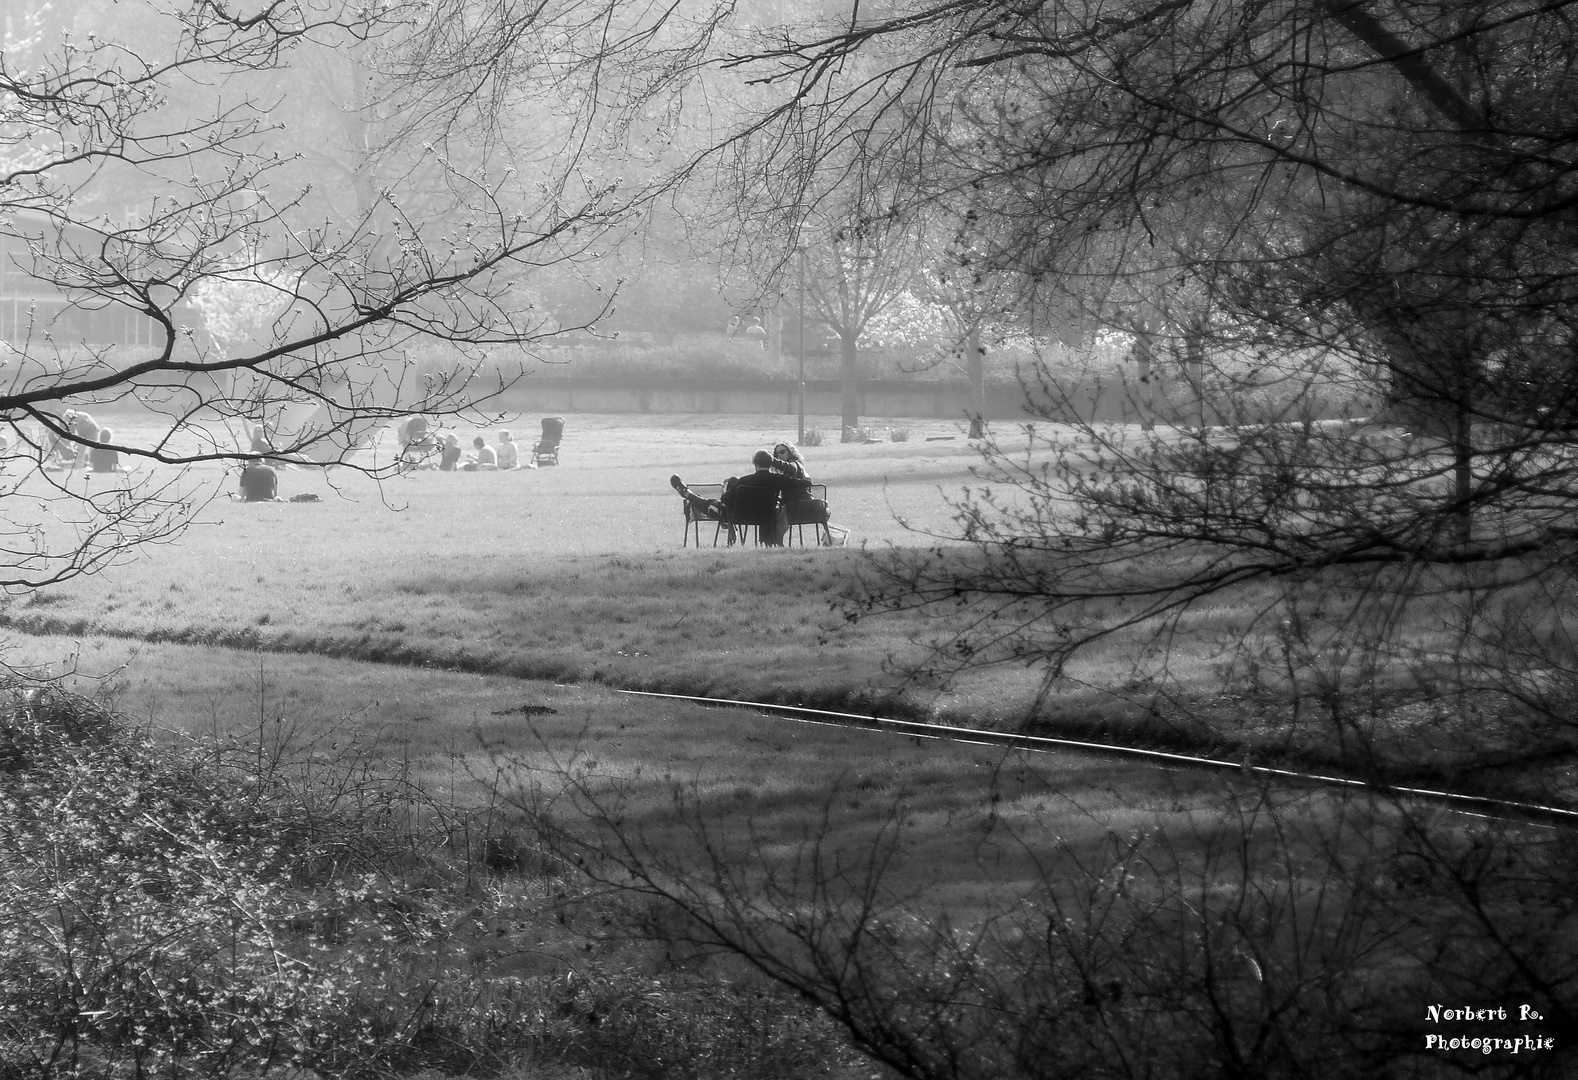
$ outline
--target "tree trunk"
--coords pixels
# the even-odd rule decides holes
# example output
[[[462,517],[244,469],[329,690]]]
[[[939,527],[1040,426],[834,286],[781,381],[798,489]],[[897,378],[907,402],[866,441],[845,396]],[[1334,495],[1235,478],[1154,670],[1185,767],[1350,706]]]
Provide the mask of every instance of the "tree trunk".
[[[852,441],[854,429],[859,426],[859,380],[858,359],[855,335],[846,332],[841,334],[842,414],[843,441]]]
[[[1142,430],[1149,431],[1154,428],[1155,388],[1158,378],[1155,367],[1151,334],[1148,327],[1141,325],[1133,331],[1135,340],[1131,355],[1136,363],[1137,379],[1136,407],[1139,413]]]
[[[1206,425],[1206,403],[1204,393],[1204,328],[1199,322],[1192,322],[1186,330],[1184,357],[1184,376],[1193,398],[1194,420],[1199,430],[1203,431]]]
[[[1457,404],[1453,436],[1454,474],[1453,492],[1457,507],[1455,511],[1457,542],[1462,550],[1467,551],[1473,543],[1473,509],[1470,501],[1472,493],[1472,461],[1473,455],[1471,411],[1466,400]]]
[[[980,326],[976,324],[970,327],[966,336],[966,370],[971,393],[969,439],[980,439],[984,437],[985,388],[984,381],[984,368],[985,348],[981,341]]]

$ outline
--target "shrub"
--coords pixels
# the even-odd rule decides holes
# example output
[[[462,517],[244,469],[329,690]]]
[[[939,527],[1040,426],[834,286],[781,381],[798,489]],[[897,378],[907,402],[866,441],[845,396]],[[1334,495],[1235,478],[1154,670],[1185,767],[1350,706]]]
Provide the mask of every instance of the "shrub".
[[[585,1066],[607,1075],[651,1075],[657,1061],[679,1070],[673,1075],[786,1077],[826,1073],[828,1063],[850,1057],[827,1025],[775,989],[747,993],[725,985],[663,982],[636,974],[628,956],[596,957],[590,937],[562,950],[577,958],[573,969],[542,950],[547,937],[579,936],[560,924],[572,894],[536,838],[487,812],[432,804],[398,767],[388,769],[353,732],[304,738],[288,722],[268,722],[244,743],[158,747],[94,703],[58,691],[0,686],[0,1075],[10,1080],[168,1076],[255,1077],[284,1068],[322,1077],[367,1078],[427,1070],[466,1074],[537,1060]]]
[[[895,427],[889,429],[889,437],[892,442],[906,442],[910,439],[911,433],[911,429],[904,427]]]
[[[802,440],[801,445],[808,447],[818,447],[824,444],[825,437],[824,433],[821,429],[814,427],[806,429]]]

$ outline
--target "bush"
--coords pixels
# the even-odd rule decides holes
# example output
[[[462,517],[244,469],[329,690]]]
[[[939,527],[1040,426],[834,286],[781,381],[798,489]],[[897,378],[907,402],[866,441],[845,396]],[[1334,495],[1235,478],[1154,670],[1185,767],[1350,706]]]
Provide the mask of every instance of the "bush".
[[[651,1075],[660,1061],[673,1075],[786,1077],[822,1073],[848,1051],[780,991],[744,993],[726,987],[640,978],[627,955],[595,956],[593,940],[561,925],[572,892],[535,838],[483,811],[432,804],[399,769],[387,769],[352,731],[305,740],[286,722],[270,723],[244,743],[174,747],[156,745],[92,702],[57,691],[0,686],[0,1074],[9,1080],[165,1076],[254,1077],[289,1067],[322,1077],[378,1077],[435,1069],[458,1075],[532,1060],[584,1065],[615,1075]],[[573,969],[543,949],[552,937],[577,961]]]

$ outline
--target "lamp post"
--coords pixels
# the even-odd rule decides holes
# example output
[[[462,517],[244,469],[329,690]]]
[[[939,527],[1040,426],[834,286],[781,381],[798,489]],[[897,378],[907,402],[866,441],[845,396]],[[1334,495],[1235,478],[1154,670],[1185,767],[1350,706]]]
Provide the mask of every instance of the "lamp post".
[[[799,363],[798,394],[799,411],[797,445],[805,446],[805,413],[806,399],[805,366],[806,331],[805,298],[805,250],[803,246],[798,249],[799,303],[798,351]]]

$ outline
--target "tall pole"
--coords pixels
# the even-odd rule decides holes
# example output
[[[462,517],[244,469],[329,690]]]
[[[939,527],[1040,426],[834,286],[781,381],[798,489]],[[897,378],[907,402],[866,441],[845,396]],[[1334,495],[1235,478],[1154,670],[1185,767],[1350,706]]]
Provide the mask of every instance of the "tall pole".
[[[806,326],[805,305],[805,251],[802,246],[798,252],[799,304],[798,352],[799,360],[799,370],[798,389],[799,411],[797,445],[805,446],[805,414],[806,396],[805,373]]]

